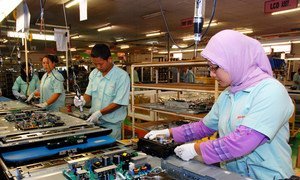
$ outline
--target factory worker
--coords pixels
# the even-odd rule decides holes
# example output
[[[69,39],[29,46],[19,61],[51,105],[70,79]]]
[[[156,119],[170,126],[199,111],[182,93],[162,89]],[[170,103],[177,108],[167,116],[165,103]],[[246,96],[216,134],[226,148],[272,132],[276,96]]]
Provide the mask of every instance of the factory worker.
[[[87,122],[92,122],[113,130],[111,136],[117,139],[121,139],[121,125],[122,121],[126,118],[127,114],[127,107],[129,103],[129,99],[130,81],[128,73],[122,69],[114,65],[111,57],[111,53],[109,48],[104,44],[97,44],[92,48],[91,55],[92,61],[96,68],[90,73],[89,78],[89,82],[88,86],[84,95],[79,98],[76,96],[74,99],[74,105],[78,107],[79,106],[84,106],[86,103],[91,101],[91,107],[90,111],[92,114],[87,120]]]
[[[268,59],[261,45],[258,41],[233,30],[225,30],[218,33],[211,38],[201,55],[208,60],[209,65],[210,75],[217,80],[220,86],[227,87],[220,95],[210,111],[201,121],[170,129],[151,131],[144,138],[154,139],[157,134],[164,134],[167,136],[172,136],[176,142],[180,142],[187,143],[177,147],[174,151],[177,156],[187,161],[198,155],[203,163],[212,164],[220,162],[224,162],[224,168],[233,172],[256,179],[282,179],[291,177],[294,173],[292,168],[291,153],[291,149],[288,143],[289,137],[289,126],[288,122],[294,110],[293,104],[284,86],[278,81],[272,77],[272,70]],[[193,143],[193,141],[211,135],[217,131],[220,137],[215,140],[211,140],[201,143]]]
[[[42,60],[42,65],[46,72],[43,76],[41,80],[40,89],[40,104],[37,104],[37,106],[44,108],[47,110],[52,111],[59,111],[59,108],[65,106],[65,92],[63,84],[64,80],[62,74],[58,72],[55,68],[56,64],[58,64],[59,61],[57,56],[55,55],[46,55]]]
[[[183,71],[183,82],[188,83],[195,83],[195,76],[193,72],[191,67],[186,67],[186,65],[183,69],[184,73]]]
[[[34,92],[39,89],[40,83],[38,76],[34,74],[33,75],[31,71],[32,67],[31,64],[28,64],[28,76],[26,74],[26,62],[22,62],[21,65],[20,72],[20,76],[17,77],[12,88],[13,95],[18,99],[24,101],[31,97],[30,99],[34,96]]]
[[[300,90],[300,68],[298,68],[298,70],[293,76],[293,88],[296,90]]]

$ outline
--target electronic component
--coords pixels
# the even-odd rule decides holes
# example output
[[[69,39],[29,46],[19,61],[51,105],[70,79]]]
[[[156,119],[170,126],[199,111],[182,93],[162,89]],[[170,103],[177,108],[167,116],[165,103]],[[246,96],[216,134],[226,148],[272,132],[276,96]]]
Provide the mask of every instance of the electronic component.
[[[174,154],[174,150],[179,144],[174,142],[173,140],[167,139],[164,138],[159,136],[157,139],[151,140],[143,138],[140,138],[138,142],[138,150],[140,150],[145,153],[150,155],[162,158],[166,158],[171,155]]]
[[[24,111],[26,112],[17,112],[5,115],[5,119],[10,122],[15,122],[15,126],[17,129],[24,130],[29,130],[33,129],[46,128],[53,127],[62,126],[65,124],[61,119],[59,116],[46,112],[42,111],[37,111],[33,112],[29,111]]]
[[[87,141],[87,137],[82,135],[80,136],[76,136],[68,137],[64,139],[55,141],[56,142],[51,142],[47,143],[46,147],[49,149],[54,149],[56,148],[69,146],[79,144],[86,143]]]
[[[108,180],[113,179],[128,179],[139,179],[151,173],[152,169],[151,165],[147,163],[141,164],[142,165],[137,165],[130,160],[136,161],[147,158],[143,154],[141,159],[137,153],[131,153],[125,152],[121,154],[109,155],[111,156],[105,155],[106,156],[92,158],[84,161],[79,161],[75,162],[73,161],[69,162],[68,169],[63,171],[64,176],[71,180],[76,180],[82,177],[86,179],[103,179]],[[119,161],[119,164],[112,163],[115,161]],[[121,176],[119,177],[117,178],[117,176]],[[110,160],[113,159],[113,161]]]

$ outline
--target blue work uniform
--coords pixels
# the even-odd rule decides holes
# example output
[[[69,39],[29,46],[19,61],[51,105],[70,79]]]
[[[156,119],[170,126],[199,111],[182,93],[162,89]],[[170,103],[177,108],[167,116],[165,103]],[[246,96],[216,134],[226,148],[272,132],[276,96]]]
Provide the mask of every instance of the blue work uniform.
[[[110,71],[104,76],[102,74],[99,70],[95,68],[89,75],[89,83],[87,88],[85,94],[92,96],[91,107],[90,112],[93,113],[102,109],[113,103],[120,105],[120,107],[112,112],[111,112],[100,117],[100,125],[109,128],[113,130],[111,136],[117,139],[121,139],[121,125],[122,121],[126,118],[127,114],[127,107],[129,103],[130,80],[127,72],[118,67],[114,65]]]
[[[218,130],[220,137],[226,136],[237,129],[238,126],[242,125],[253,129],[265,135],[269,140],[255,149],[255,150],[248,154],[225,163],[226,169],[255,179],[281,179],[288,178],[294,174],[292,167],[291,154],[291,149],[288,143],[290,133],[289,132],[289,124],[288,122],[294,110],[294,106],[284,86],[278,81],[272,78],[268,78],[260,82],[254,86],[241,91],[239,91],[234,94],[230,93],[227,89],[221,93],[217,101],[210,112],[204,117],[203,121],[205,125],[213,129]]]
[[[33,75],[30,82],[29,83],[29,87],[27,83],[28,82],[23,81],[23,80],[20,75],[17,79],[16,79],[12,88],[13,91],[21,92],[19,93],[22,94],[26,96],[28,96],[32,93],[37,89],[39,89],[40,83],[39,79],[37,75]]]
[[[187,83],[194,83],[195,81],[195,76],[192,70],[187,70],[187,71],[184,75],[184,80],[183,81]]]
[[[64,79],[61,73],[60,73],[56,70],[54,68],[50,74],[46,73],[43,76],[41,80],[40,91],[40,103],[42,103],[46,101],[55,93],[60,93],[60,95],[58,99],[52,104],[47,106],[46,110],[53,111],[59,111],[59,108],[65,106],[65,92],[63,84],[64,80]]]

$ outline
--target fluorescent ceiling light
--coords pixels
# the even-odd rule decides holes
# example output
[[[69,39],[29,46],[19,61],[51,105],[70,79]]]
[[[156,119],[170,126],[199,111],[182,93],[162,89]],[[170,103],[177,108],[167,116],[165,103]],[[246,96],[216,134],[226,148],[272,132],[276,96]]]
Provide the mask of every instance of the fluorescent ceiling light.
[[[284,60],[298,60],[296,61],[300,60],[300,57],[296,58],[287,58]]]
[[[178,49],[178,46],[181,48],[186,48],[188,46],[185,44],[179,44],[177,47],[176,45],[172,45],[172,49]]]
[[[116,39],[116,42],[121,42],[125,40],[124,38],[119,38],[121,39]]]
[[[164,33],[160,32],[154,32],[156,33],[152,33],[146,34],[146,37],[158,36]]]
[[[5,43],[9,41],[7,39],[3,39],[3,43]]]
[[[249,34],[253,33],[253,29],[247,28],[239,28],[235,29],[232,30],[234,30],[244,34]]]
[[[91,48],[95,46],[95,44],[92,44],[87,47],[90,47]]]
[[[127,45],[122,45],[121,44],[120,49],[127,49],[131,46]]]
[[[284,44],[280,45],[276,44],[278,45],[263,46],[264,50],[266,53],[270,53],[271,51],[272,48],[273,50],[273,52],[281,52],[290,53],[291,51],[291,44]]]
[[[218,22],[216,20],[212,20],[212,21],[210,25],[210,26],[214,26],[218,25]],[[205,21],[203,25],[203,27],[208,27],[209,21]]]
[[[63,55],[59,56],[61,59],[64,59],[65,57],[66,56]]]
[[[76,39],[80,38],[80,35],[74,35],[76,36],[72,36],[71,39]]]
[[[40,34],[33,34],[35,33],[31,34],[32,35],[32,39],[36,40],[40,40],[55,41],[54,39],[54,35]],[[19,38],[24,38],[26,37],[25,33],[16,32],[10,31],[8,31],[7,34],[8,37]]]
[[[194,49],[188,49],[186,50],[182,50],[174,51],[170,51],[170,53],[179,53],[190,52],[194,52]],[[161,54],[166,54],[169,52],[165,51],[162,51],[157,53]],[[202,51],[203,49],[202,47],[201,49],[197,49],[197,51]]]
[[[271,13],[271,15],[277,15],[282,14],[289,13],[297,11],[300,11],[300,7],[292,9],[281,11]]]
[[[145,43],[149,44],[153,44],[151,45],[158,44],[160,43],[158,41],[149,41]]]
[[[291,44],[291,41],[287,41],[285,42],[281,42],[267,43],[262,43],[262,46],[267,46],[280,45],[286,45]]]
[[[67,8],[69,8],[79,3],[81,1],[79,0],[72,0],[68,2],[65,6]]]
[[[183,41],[187,41],[194,40],[194,36],[187,36],[189,37],[185,37],[184,36]]]
[[[159,12],[156,12],[142,16],[143,19],[148,19],[160,16],[162,15],[161,11],[157,11]],[[164,11],[163,10],[163,12],[164,12]]]
[[[75,48],[70,48],[69,50],[73,52],[78,50]]]
[[[97,32],[108,30],[112,28],[112,26],[111,25],[107,25],[107,26],[102,27],[96,30],[99,31]]]
[[[39,40],[40,40],[55,41],[54,36],[55,35],[51,35],[39,34],[32,34],[32,39]]]
[[[0,0],[0,5],[1,3],[0,10],[0,22],[14,10],[23,0]]]

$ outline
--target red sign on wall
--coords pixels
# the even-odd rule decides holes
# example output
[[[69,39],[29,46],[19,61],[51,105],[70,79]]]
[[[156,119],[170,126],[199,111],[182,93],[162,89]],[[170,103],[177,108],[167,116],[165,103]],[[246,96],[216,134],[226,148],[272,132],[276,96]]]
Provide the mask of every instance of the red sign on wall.
[[[193,26],[193,18],[192,17],[190,18],[182,19],[181,22],[181,27],[185,28]]]
[[[298,0],[267,0],[269,1],[265,1],[264,10],[265,13],[269,13],[281,11],[290,9],[297,8],[298,4]]]

